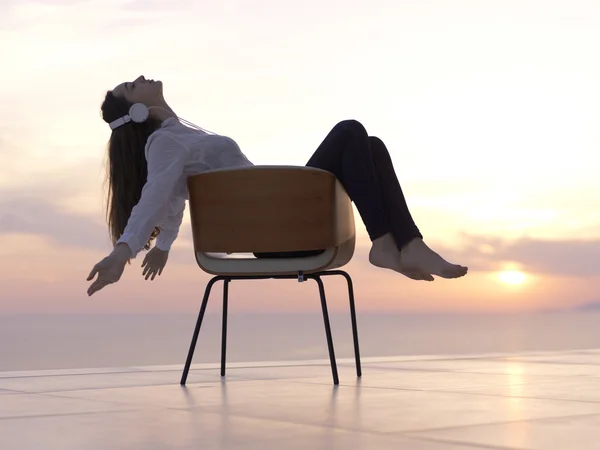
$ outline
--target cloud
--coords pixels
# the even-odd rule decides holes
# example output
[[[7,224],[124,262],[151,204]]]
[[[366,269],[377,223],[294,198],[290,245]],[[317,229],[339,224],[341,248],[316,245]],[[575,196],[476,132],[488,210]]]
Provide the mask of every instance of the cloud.
[[[149,11],[147,10],[156,11],[160,10],[177,11],[185,11],[194,9],[194,2],[186,0],[172,0],[167,3],[161,0],[133,0],[123,4],[122,10],[129,11]]]
[[[505,270],[508,263],[515,263],[521,270],[534,274],[567,277],[575,277],[586,278],[600,276],[600,239],[578,240],[579,239],[559,240],[524,238],[511,240],[495,236],[480,236],[464,234],[460,242],[453,248],[437,244],[429,244],[433,249],[448,261],[468,266],[470,271],[491,272]],[[367,241],[357,243],[353,264],[358,264],[361,270],[372,268],[367,258],[369,245]]]
[[[468,265],[472,271],[495,271],[502,270],[508,262],[518,264],[523,270],[531,273],[562,276],[587,277],[600,276],[600,240],[549,240],[526,238],[515,240],[507,240],[499,237],[464,235],[459,248],[434,247],[442,256],[452,262]],[[39,195],[40,187],[31,186],[29,189],[11,192],[0,199],[0,235],[18,233],[45,237],[60,245],[72,248],[106,251],[110,249],[106,225],[89,216],[72,213],[57,205],[52,201]],[[183,263],[193,262],[191,229],[189,221],[185,221],[180,230],[178,244],[186,243],[187,250],[175,248],[172,255],[174,262]],[[354,263],[368,265],[366,243],[358,243],[366,245],[357,245]],[[58,192],[56,187],[48,186],[54,195]]]
[[[461,264],[467,265],[474,270],[490,271],[501,270],[506,262],[513,262],[521,265],[522,269],[534,273],[564,276],[587,277],[600,275],[600,240],[580,240],[576,239],[558,240],[525,238],[514,240],[508,240],[496,237],[464,235],[464,244],[460,250],[440,249],[439,253],[446,258]]]
[[[47,170],[41,175],[35,172],[25,172],[4,187],[0,187],[0,235],[15,234],[28,234],[47,238],[56,243],[72,248],[106,250],[110,245],[107,228],[103,221],[103,217],[84,213],[79,214],[62,205],[78,201],[90,188],[96,189],[95,181],[98,177],[99,168],[92,166],[87,160],[77,164],[71,164],[55,170]],[[7,148],[0,144],[0,154]],[[15,167],[8,167],[15,172]]]
[[[23,195],[0,200],[0,234],[29,234],[46,237],[57,243],[65,246],[83,249],[107,250],[109,241],[106,227],[88,217],[68,212],[49,201],[31,196]]]
[[[172,15],[184,10],[180,6],[175,8],[161,6],[159,2],[134,1],[130,4],[120,0],[48,0],[26,1],[6,0],[0,3],[0,22],[3,26],[3,31],[17,31],[16,38],[20,39],[27,35],[29,39],[37,36],[45,40],[55,41],[61,37],[70,40],[77,33],[78,38],[87,44],[97,40],[96,46],[100,45],[102,40],[109,40],[114,36],[116,31],[125,31],[138,26],[156,24],[167,15]],[[99,41],[98,32],[103,34]]]

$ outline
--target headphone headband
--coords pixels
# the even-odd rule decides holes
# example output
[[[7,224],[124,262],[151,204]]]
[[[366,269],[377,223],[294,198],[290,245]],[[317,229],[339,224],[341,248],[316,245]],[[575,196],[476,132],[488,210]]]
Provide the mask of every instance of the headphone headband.
[[[146,121],[149,115],[149,108],[145,105],[141,103],[134,103],[130,108],[128,114],[117,119],[109,123],[111,130],[113,130],[131,121],[135,123],[142,123]]]
[[[142,123],[148,119],[149,115],[149,108],[158,108],[168,112],[170,111],[158,106],[154,106],[148,107],[141,103],[135,103],[130,108],[128,114],[125,115],[109,123],[111,130],[113,130],[129,122]],[[196,125],[184,119],[175,116],[178,120],[187,124],[190,126],[203,131],[208,134],[215,134]]]

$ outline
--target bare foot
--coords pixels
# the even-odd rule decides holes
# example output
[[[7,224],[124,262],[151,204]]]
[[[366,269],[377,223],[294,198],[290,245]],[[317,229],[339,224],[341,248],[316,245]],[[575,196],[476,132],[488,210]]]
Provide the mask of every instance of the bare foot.
[[[398,250],[392,235],[386,235],[376,240],[375,240],[369,254],[369,260],[371,264],[377,267],[393,270],[413,280],[434,281],[434,279],[430,274],[420,270],[408,269],[402,265],[401,254]]]
[[[419,238],[415,238],[403,247],[400,253],[401,266],[406,270],[422,271],[448,279],[461,277],[467,274],[468,268],[463,266],[452,264],[443,259],[441,256],[432,250]]]

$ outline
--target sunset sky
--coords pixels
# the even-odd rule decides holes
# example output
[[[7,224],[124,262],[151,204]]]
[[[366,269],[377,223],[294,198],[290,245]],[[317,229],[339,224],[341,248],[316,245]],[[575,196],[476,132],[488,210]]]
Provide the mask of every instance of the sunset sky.
[[[355,118],[387,143],[414,217],[430,246],[452,261],[471,267],[467,278],[454,281],[417,282],[369,266],[366,257],[370,243],[357,214],[359,239],[354,261],[346,267],[356,282],[357,307],[362,311],[499,312],[568,308],[600,299],[600,58],[600,3],[596,0],[369,0],[168,0],[0,0],[0,45],[2,52],[0,95],[0,313],[143,313],[195,311],[208,277],[195,264],[187,215],[164,274],[152,283],[142,280],[139,255],[121,281],[88,299],[86,278],[92,266],[111,251],[103,210],[103,163],[110,130],[98,111],[106,90],[140,75],[163,81],[166,99],[178,115],[209,130],[232,137],[255,164],[304,164],[332,126],[344,119]],[[318,311],[318,301],[315,283],[273,282],[233,283],[232,311]],[[337,311],[346,307],[341,282],[331,281],[331,307]]]

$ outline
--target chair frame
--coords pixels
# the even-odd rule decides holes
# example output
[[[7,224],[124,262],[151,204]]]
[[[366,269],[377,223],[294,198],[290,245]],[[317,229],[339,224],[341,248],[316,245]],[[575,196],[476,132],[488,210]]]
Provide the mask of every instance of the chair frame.
[[[183,387],[187,380],[199,334],[212,288],[216,282],[223,281],[222,335],[220,376],[224,377],[226,370],[227,325],[228,311],[228,287],[230,282],[236,280],[294,279],[303,282],[309,279],[315,280],[318,286],[328,347],[333,380],[334,385],[339,385],[339,380],[337,367],[326,299],[324,284],[321,277],[326,276],[342,276],[347,280],[354,347],[354,352],[357,377],[362,375],[359,347],[353,285],[350,275],[342,270],[327,270],[318,272],[306,273],[300,272],[296,275],[216,275],[207,283],[187,357],[180,383]]]

